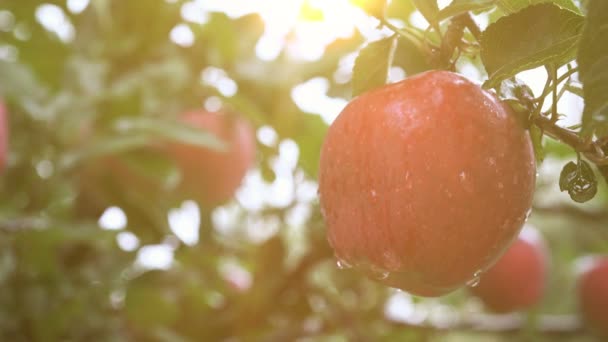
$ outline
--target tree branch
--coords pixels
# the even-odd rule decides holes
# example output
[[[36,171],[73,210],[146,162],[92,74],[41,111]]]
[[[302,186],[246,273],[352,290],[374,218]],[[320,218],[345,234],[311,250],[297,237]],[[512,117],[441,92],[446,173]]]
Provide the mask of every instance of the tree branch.
[[[18,218],[5,220],[0,222],[0,232],[5,233],[12,233],[20,231],[30,230],[43,229],[48,226],[48,222],[46,220],[39,218],[27,217],[22,218]]]
[[[559,205],[555,206],[534,206],[533,209],[535,213],[550,215],[565,215],[574,217],[580,220],[595,222],[602,221],[608,221],[608,212],[601,210],[593,210],[595,211],[585,210],[574,206],[568,205]]]
[[[496,314],[479,313],[477,314],[468,314],[446,323],[439,325],[428,322],[418,324],[396,321],[391,321],[391,324],[400,327],[406,327],[412,329],[433,331],[440,332],[446,332],[463,331],[479,333],[494,333],[509,334],[520,333],[529,327],[526,315],[522,314],[496,315]],[[579,318],[575,315],[539,315],[535,331],[540,334],[547,335],[580,335],[584,330]]]
[[[544,131],[543,132],[552,138],[570,146],[576,151],[584,154],[586,158],[597,165],[608,165],[608,157],[604,155],[602,148],[606,141],[602,139],[594,141],[582,139],[577,132],[564,128],[559,126],[551,120],[541,115],[539,115],[533,118],[533,123]]]
[[[542,129],[546,134],[555,139],[570,146],[576,150],[580,152],[591,151],[592,144],[589,142],[583,141],[576,132],[561,127],[556,125],[553,121],[543,116],[539,115],[533,119],[535,125]]]

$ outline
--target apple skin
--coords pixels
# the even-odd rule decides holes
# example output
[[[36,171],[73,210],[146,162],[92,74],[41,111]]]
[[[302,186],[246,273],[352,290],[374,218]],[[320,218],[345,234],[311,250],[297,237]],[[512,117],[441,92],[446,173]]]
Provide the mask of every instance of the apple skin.
[[[178,190],[197,200],[206,207],[212,207],[222,203],[233,197],[236,190],[240,186],[245,175],[255,162],[256,152],[256,141],[254,128],[241,117],[220,112],[208,112],[200,110],[187,112],[180,116],[179,120],[194,127],[206,130],[214,134],[227,145],[227,151],[217,151],[197,146],[180,143],[173,143],[168,146],[169,152],[175,160],[181,171],[181,182]]]
[[[605,255],[596,257],[589,257],[586,261],[587,265],[578,278],[577,291],[580,312],[583,319],[590,329],[602,336],[608,337],[608,256]]]
[[[517,236],[529,212],[535,187],[536,165],[530,136],[507,105],[499,101],[495,95],[457,74],[445,71],[430,71],[364,93],[350,102],[330,127],[321,150],[319,173],[320,207],[326,223],[328,240],[341,263],[354,266],[382,283],[420,296],[439,296],[459,288],[493,263]]]
[[[8,117],[7,108],[3,100],[0,98],[0,171],[4,170],[7,164],[8,146],[9,131],[8,122]]]
[[[470,288],[470,293],[479,298],[489,310],[498,313],[505,313],[529,309],[535,306],[542,300],[546,287],[546,283],[548,263],[548,254],[540,233],[532,228],[525,228],[520,236],[509,248],[492,267],[482,274],[478,284]]]

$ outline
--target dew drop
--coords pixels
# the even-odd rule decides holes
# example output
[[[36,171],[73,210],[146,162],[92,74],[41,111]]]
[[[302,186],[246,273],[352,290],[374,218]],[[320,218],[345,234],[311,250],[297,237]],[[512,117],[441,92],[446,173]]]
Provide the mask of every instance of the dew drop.
[[[504,187],[504,184],[501,182],[498,183],[498,188],[501,189],[505,188]]]
[[[479,285],[481,277],[482,272],[483,271],[479,270],[475,272],[472,279],[467,282],[466,285],[470,287],[475,287]]]
[[[473,190],[473,185],[469,176],[468,178],[467,175],[465,171],[461,171],[459,174],[459,180],[464,190],[468,192],[472,192]]]
[[[370,192],[370,193],[372,197],[376,197],[377,195],[376,191],[372,189]]]
[[[328,244],[333,248],[331,249],[335,249],[334,239],[332,234],[328,233],[326,238],[328,242]]]
[[[532,212],[532,211],[531,207],[526,213],[525,217],[524,222],[528,220]]]
[[[463,170],[461,173],[460,171],[459,177],[461,181],[465,181],[466,179],[466,174]]]
[[[390,272],[383,269],[379,267],[371,265],[369,268],[369,271],[372,277],[379,280],[383,280],[387,278],[390,274]]]
[[[342,259],[338,259],[336,263],[337,267],[340,269],[347,269],[352,268],[352,265],[347,262],[346,261]]]
[[[387,251],[383,253],[384,258],[384,264],[386,268],[392,271],[397,271],[401,266],[401,262],[398,255],[390,251]]]
[[[322,207],[324,206],[320,206],[320,212],[323,219],[326,219],[326,212],[324,208]]]

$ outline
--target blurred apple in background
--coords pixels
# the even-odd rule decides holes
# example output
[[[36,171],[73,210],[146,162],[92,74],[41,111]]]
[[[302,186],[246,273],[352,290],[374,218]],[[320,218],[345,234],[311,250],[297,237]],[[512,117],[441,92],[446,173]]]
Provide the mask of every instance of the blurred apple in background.
[[[529,309],[538,304],[543,297],[546,286],[546,279],[548,264],[548,256],[543,239],[538,231],[531,226],[526,225],[519,236],[495,265],[482,274],[477,285],[470,287],[470,292],[481,300],[488,309],[495,312],[503,313]]]
[[[577,292],[579,303],[579,310],[586,324],[594,331],[604,336],[608,336],[608,256],[587,257],[579,259],[580,271]]]
[[[171,143],[168,148],[181,172],[181,179],[178,190],[198,201],[205,207],[212,207],[230,199],[240,185],[246,173],[254,164],[256,153],[255,129],[249,123],[239,116],[222,112],[209,112],[201,110],[188,112],[181,115],[180,120],[197,128],[206,130],[218,137],[225,145],[226,149],[222,151],[216,151],[198,146],[181,143]]]

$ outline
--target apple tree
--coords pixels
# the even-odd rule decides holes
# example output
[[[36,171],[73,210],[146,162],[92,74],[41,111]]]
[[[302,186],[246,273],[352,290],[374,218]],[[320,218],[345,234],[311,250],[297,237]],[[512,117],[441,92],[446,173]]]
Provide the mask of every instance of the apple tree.
[[[546,341],[596,341],[607,335],[608,173],[608,4],[602,0],[270,0],[266,1],[174,0],[0,0],[0,285],[0,340],[5,341]]]

